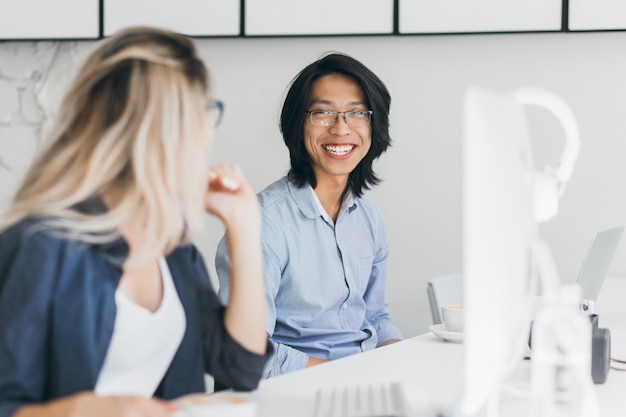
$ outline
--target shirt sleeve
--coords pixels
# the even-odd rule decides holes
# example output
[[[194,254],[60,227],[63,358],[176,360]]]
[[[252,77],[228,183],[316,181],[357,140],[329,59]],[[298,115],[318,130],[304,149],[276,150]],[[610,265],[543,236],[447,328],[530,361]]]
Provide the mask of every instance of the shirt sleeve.
[[[218,297],[223,304],[226,305],[229,297],[231,264],[226,237],[223,237],[219,243],[216,252],[215,261],[215,265],[220,287],[218,291]],[[266,249],[264,243],[264,272],[267,306],[268,310],[266,327],[269,335],[273,333],[276,317],[276,313],[274,299],[276,293],[278,289],[274,284],[275,280],[270,278],[268,265],[272,262],[268,259]],[[281,282],[279,277],[278,282]]]
[[[274,355],[265,367],[264,376],[266,378],[305,368],[309,358],[307,354],[287,345],[279,343],[272,339],[276,323],[277,310],[275,301],[279,291],[282,275],[287,256],[287,249],[280,228],[275,225],[269,216],[263,215],[263,237],[264,271],[266,292],[268,321],[267,322],[267,330],[274,347]]]
[[[274,354],[268,362],[264,370],[263,375],[264,378],[268,378],[290,372],[305,368],[307,365],[309,358],[307,354],[291,347],[287,345],[271,341],[274,350]]]
[[[47,359],[48,320],[49,322],[48,308],[54,280],[56,259],[59,259],[60,245],[51,245],[42,235],[20,233],[13,228],[0,234],[0,417],[9,416],[21,406],[43,401],[45,393]]]
[[[305,368],[308,362],[308,355],[289,346],[278,343],[272,339],[276,321],[276,311],[275,298],[278,292],[281,279],[281,262],[284,244],[279,238],[278,230],[267,216],[263,216],[263,237],[264,271],[267,307],[267,322],[266,329],[273,347],[274,354],[267,363],[262,376],[266,378]],[[227,304],[229,292],[230,270],[231,266],[226,239],[224,236],[218,245],[215,258],[215,265],[220,285],[218,296],[222,303]]]
[[[372,228],[376,234],[375,239],[377,243],[368,286],[364,296],[367,308],[366,315],[368,322],[373,326],[377,333],[378,341],[378,345],[393,339],[402,339],[401,333],[392,318],[387,309],[388,303],[386,295],[387,265],[387,261],[389,253],[389,245],[385,226],[381,215],[377,210],[374,218],[376,223]]]
[[[218,297],[223,304],[226,305],[228,301],[229,293],[230,271],[230,260],[226,236],[224,235],[218,244],[215,257],[215,266],[218,277],[219,284],[218,293]]]

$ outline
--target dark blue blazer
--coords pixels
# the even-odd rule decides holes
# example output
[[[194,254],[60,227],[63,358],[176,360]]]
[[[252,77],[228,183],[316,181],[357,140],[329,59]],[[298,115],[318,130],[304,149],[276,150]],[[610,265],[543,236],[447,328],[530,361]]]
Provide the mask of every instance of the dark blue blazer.
[[[123,239],[104,244],[90,244],[65,238],[52,231],[41,230],[39,221],[31,219],[17,224],[0,233],[0,417],[10,416],[19,406],[42,402],[94,388],[111,339],[116,315],[115,292],[122,274],[121,263],[127,257],[128,247]],[[194,246],[188,245],[177,249],[166,258],[179,296],[186,314],[186,331],[176,354],[155,395],[167,399],[205,390],[204,372],[211,374],[219,386],[249,391],[257,387],[264,366],[272,351],[270,343],[264,357],[247,351],[228,335],[223,322],[224,309],[212,287],[201,255]]]

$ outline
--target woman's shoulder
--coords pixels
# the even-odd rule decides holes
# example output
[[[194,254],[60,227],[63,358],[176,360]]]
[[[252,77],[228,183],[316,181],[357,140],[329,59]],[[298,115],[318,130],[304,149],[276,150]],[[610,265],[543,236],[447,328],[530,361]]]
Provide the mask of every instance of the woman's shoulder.
[[[63,239],[59,237],[60,232],[49,227],[44,218],[36,217],[30,217],[19,221],[6,227],[0,231],[0,248],[4,251],[12,247],[45,246],[54,246],[63,244]]]
[[[44,264],[55,265],[60,265],[69,260],[76,262],[87,257],[93,258],[98,251],[108,255],[104,247],[94,251],[96,243],[90,243],[80,239],[70,233],[60,224],[55,223],[53,219],[45,217],[29,217],[11,225],[0,232],[0,266],[17,262],[19,257],[20,262],[32,263],[31,267],[38,267]],[[114,255],[118,252],[112,251],[110,255]]]
[[[80,247],[74,246],[78,244],[63,238],[47,227],[41,219],[31,218],[17,222],[0,232],[0,289],[8,282],[18,283],[25,288],[43,288],[48,289],[59,279],[64,275],[64,266],[67,260],[77,262],[82,259]],[[36,282],[36,285],[26,284],[29,282]]]

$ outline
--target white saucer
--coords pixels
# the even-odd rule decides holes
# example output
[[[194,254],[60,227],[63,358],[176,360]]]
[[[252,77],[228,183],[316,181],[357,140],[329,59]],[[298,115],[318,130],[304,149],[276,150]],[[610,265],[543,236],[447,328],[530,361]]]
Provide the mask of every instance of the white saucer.
[[[457,343],[462,343],[463,339],[463,332],[452,332],[447,330],[444,324],[434,324],[429,326],[429,330],[434,334],[442,339],[446,341]]]
[[[257,403],[251,398],[245,396],[245,393],[230,393],[225,391],[221,391],[216,393],[206,394],[202,393],[185,395],[175,401],[183,407],[172,415],[175,417],[199,417],[208,416],[231,417],[257,417]]]

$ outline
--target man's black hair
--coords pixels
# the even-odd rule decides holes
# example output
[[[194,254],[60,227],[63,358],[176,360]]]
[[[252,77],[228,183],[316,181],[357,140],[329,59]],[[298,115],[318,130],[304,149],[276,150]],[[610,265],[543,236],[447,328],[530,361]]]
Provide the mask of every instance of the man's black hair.
[[[367,108],[373,111],[371,118],[371,147],[364,158],[350,174],[345,192],[349,190],[358,198],[364,191],[381,182],[372,169],[373,162],[390,146],[389,123],[390,95],[385,85],[375,74],[359,61],[347,55],[339,53],[330,53],[307,66],[293,79],[282,108],[280,126],[284,141],[289,150],[291,166],[287,177],[299,187],[309,184],[315,189],[317,184],[310,157],[305,147],[304,138],[304,126],[308,120],[307,111],[310,105],[310,95],[313,84],[319,79],[329,74],[340,74],[353,79],[362,89]]]

